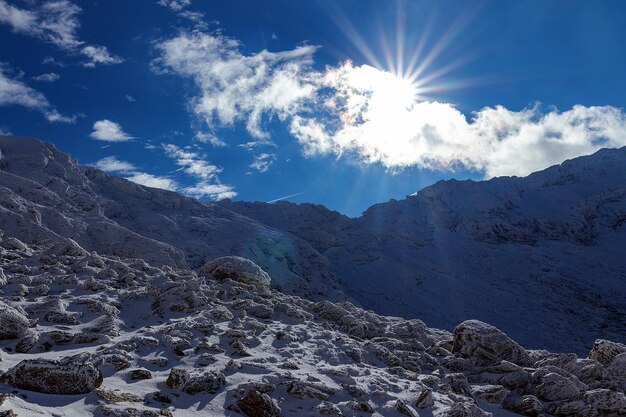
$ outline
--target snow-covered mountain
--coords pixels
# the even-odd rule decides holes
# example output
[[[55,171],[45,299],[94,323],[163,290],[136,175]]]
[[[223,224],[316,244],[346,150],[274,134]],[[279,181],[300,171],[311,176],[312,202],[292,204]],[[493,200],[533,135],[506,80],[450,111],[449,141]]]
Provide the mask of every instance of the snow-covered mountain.
[[[370,207],[360,218],[350,219],[319,206],[297,205],[283,202],[270,205],[261,203],[223,202],[222,206],[273,227],[287,231],[307,241],[326,258],[350,295],[363,305],[380,313],[420,318],[430,325],[449,329],[471,316],[495,324],[528,346],[584,352],[597,337],[626,340],[626,148],[600,151],[593,155],[570,160],[525,178],[505,177],[483,182],[449,180],[440,182],[400,201],[392,201]]]
[[[525,179],[505,179],[484,183],[441,183],[409,199],[373,207],[359,219],[351,219],[316,205],[237,203],[207,204],[172,193],[143,187],[78,164],[51,145],[31,139],[0,136],[0,417],[41,416],[185,417],[198,415],[264,417],[318,416],[363,417],[539,417],[620,417],[626,415],[626,344],[600,339],[581,354],[529,349],[495,327],[478,320],[465,320],[449,331],[428,326],[423,320],[381,315],[348,302],[332,302],[328,299],[354,296],[364,302],[385,296],[400,303],[411,297],[410,288],[422,286],[413,303],[432,307],[440,315],[465,313],[449,303],[452,297],[423,291],[436,285],[411,281],[416,265],[440,281],[448,273],[447,290],[464,296],[456,306],[466,303],[476,312],[487,315],[499,306],[509,328],[520,330],[519,321],[527,320],[525,338],[548,343],[573,329],[558,319],[575,320],[581,313],[616,308],[604,331],[620,336],[621,299],[600,307],[611,289],[615,300],[624,296],[620,275],[595,282],[592,260],[608,271],[619,271],[622,190],[615,175],[623,167],[624,151],[607,151]],[[523,274],[499,283],[485,263],[499,258],[501,277],[521,266],[531,272],[536,259],[517,260],[529,247],[564,271],[567,259],[580,269],[576,277],[532,282],[535,292],[511,284]],[[594,302],[581,306],[572,287],[562,290],[558,285],[575,285]],[[514,301],[540,310],[526,315],[505,303]],[[549,202],[572,203],[567,211],[541,205]],[[466,302],[480,295],[497,307]],[[579,337],[585,340],[594,333],[581,326]],[[453,273],[463,265],[474,268],[462,275]],[[378,301],[374,305],[381,310],[395,308]],[[465,256],[464,261],[446,259],[451,255]],[[550,325],[529,321],[541,316]],[[486,257],[469,261],[480,250]],[[378,270],[378,287],[370,274]],[[485,211],[504,204],[504,211]],[[572,341],[561,341],[561,346],[576,346]],[[484,270],[476,279],[469,272]],[[541,333],[551,326],[556,329],[547,335]],[[364,271],[362,283],[354,274]],[[428,263],[421,256],[434,256]]]
[[[305,241],[213,204],[207,204],[172,192],[142,186],[89,167],[79,165],[66,154],[59,151],[51,144],[28,138],[0,136],[0,228],[6,235],[18,238],[29,243],[42,244],[56,242],[63,238],[71,238],[88,250],[110,255],[140,258],[150,262],[178,267],[198,267],[208,260],[225,255],[238,255],[252,259],[272,274],[274,284],[289,292],[293,292],[312,298],[343,298],[335,278],[328,268],[327,260]]]
[[[375,205],[355,220],[320,206],[281,202],[274,204],[237,202],[204,203],[171,192],[144,187],[89,167],[81,166],[49,144],[31,139],[1,136],[0,185],[0,227],[6,234],[31,244],[44,244],[70,237],[89,251],[142,259],[179,268],[195,268],[218,256],[237,255],[251,259],[270,274],[273,284],[285,292],[316,300],[349,300],[378,313],[422,319],[429,325],[449,329],[471,317],[494,324],[528,347],[586,353],[596,338],[626,340],[626,207],[626,149],[603,150],[591,156],[575,159],[524,178],[499,178],[484,182],[446,180],[403,200]]]

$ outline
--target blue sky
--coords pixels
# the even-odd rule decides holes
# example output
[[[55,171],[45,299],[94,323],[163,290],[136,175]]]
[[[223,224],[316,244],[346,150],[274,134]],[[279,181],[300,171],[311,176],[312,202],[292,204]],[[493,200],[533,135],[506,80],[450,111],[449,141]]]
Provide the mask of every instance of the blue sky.
[[[206,200],[229,197],[237,200],[270,201],[288,196],[290,201],[318,203],[354,217],[372,204],[406,196],[439,180],[453,177],[479,179],[503,175],[522,175],[604,147],[626,146],[626,26],[622,24],[626,5],[620,1],[520,1],[516,2],[414,1],[233,1],[168,0],[77,2],[66,0],[0,0],[0,132],[45,139],[79,160],[143,184],[170,189]]]

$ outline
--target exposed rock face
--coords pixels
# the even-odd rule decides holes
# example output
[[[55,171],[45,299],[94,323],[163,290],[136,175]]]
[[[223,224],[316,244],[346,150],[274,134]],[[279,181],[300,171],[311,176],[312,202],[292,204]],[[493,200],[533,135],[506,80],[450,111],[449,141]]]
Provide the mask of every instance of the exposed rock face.
[[[29,321],[23,312],[0,299],[0,339],[15,339],[20,337],[25,333],[29,326]]]
[[[453,349],[453,353],[465,358],[471,358],[483,363],[491,363],[506,360],[521,366],[528,366],[532,364],[531,359],[527,351],[501,331],[495,327],[477,320],[468,320],[458,325],[454,330]]]
[[[261,288],[266,288],[270,285],[271,279],[268,274],[253,262],[245,258],[234,256],[227,256],[212,260],[203,265],[198,271],[201,273],[211,274],[218,280],[230,279],[241,282],[252,284]]]
[[[103,380],[102,375],[98,369],[89,361],[81,361],[82,358],[72,357],[67,357],[57,361],[40,359],[24,360],[1,377],[2,381],[7,382],[17,388],[49,394],[75,395],[89,393],[101,385]]]

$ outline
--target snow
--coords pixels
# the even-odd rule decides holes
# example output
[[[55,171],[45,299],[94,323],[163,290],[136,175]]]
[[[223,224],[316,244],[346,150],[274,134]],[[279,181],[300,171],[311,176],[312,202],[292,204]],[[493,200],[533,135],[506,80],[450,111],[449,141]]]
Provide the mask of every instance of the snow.
[[[0,346],[0,412],[11,410],[20,416],[147,415],[250,415],[259,406],[269,415],[317,416],[323,413],[351,416],[513,416],[512,410],[557,415],[570,412],[593,416],[626,414],[625,289],[623,249],[626,227],[626,149],[605,150],[523,178],[499,178],[487,182],[451,181],[436,184],[404,200],[374,206],[354,220],[320,206],[229,202],[207,204],[170,192],[141,186],[79,164],[49,144],[28,138],[0,137],[0,321],[6,322]],[[94,381],[85,394],[59,395],[61,388],[37,383],[37,393],[14,381],[16,371],[23,368],[38,372],[45,367],[45,374]]]

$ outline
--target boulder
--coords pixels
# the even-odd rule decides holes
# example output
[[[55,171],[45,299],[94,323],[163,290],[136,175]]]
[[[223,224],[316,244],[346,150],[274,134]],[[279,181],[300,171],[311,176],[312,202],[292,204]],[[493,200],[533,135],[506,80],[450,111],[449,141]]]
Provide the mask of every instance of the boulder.
[[[268,288],[272,279],[266,272],[253,262],[245,258],[234,256],[225,256],[208,262],[199,268],[198,272],[211,275],[218,280],[232,279],[232,280],[254,285],[260,288]]]
[[[580,396],[580,390],[575,382],[557,373],[552,372],[545,375],[541,378],[541,384],[536,387],[538,395],[549,401],[572,400],[577,400]]]
[[[81,357],[67,357],[60,360],[51,360],[41,359],[23,360],[11,369],[0,378],[2,382],[7,382],[14,387],[26,390],[50,394],[73,395],[89,393],[102,384],[103,379],[101,374],[94,364]]]
[[[228,407],[238,411],[249,417],[282,417],[283,415],[281,410],[277,403],[266,394],[253,389],[248,392],[245,396],[237,401],[233,407]]]
[[[453,332],[453,353],[464,358],[471,358],[483,363],[493,363],[505,360],[521,366],[530,366],[532,361],[527,351],[501,331],[495,327],[477,320],[468,320],[458,325]]]
[[[0,339],[16,339],[24,335],[30,325],[30,323],[23,310],[17,308],[0,299]]]
[[[618,415],[626,415],[626,395],[621,392],[612,391],[607,389],[594,389],[584,393],[583,397],[584,401],[594,409],[603,413],[614,413]]]

